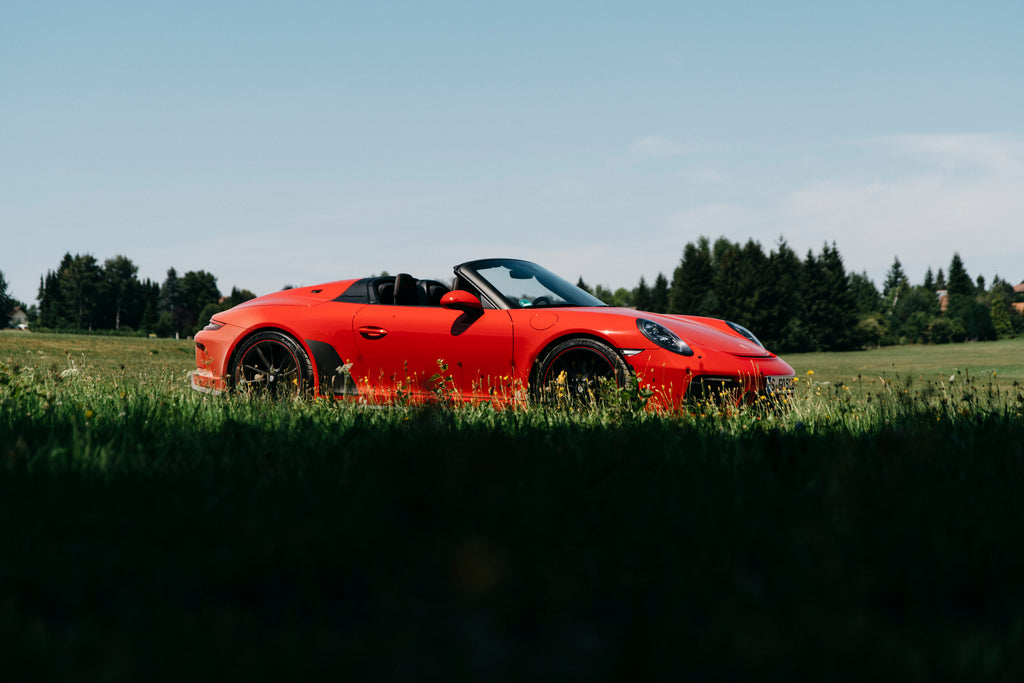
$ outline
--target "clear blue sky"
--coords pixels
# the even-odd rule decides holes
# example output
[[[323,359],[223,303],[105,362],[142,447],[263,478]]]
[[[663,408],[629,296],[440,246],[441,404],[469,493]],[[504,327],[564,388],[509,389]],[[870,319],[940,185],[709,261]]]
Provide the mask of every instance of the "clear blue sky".
[[[34,304],[40,275],[57,266],[64,252],[131,257],[143,277],[163,281],[167,269],[210,271],[224,293],[237,285],[258,292],[383,271],[446,278],[457,261],[507,255],[535,260],[565,275],[614,288],[674,270],[685,244],[701,236],[759,240],[767,252],[782,235],[800,255],[834,240],[850,271],[867,271],[878,283],[897,255],[914,281],[960,252],[970,274],[1024,281],[1024,2],[631,2],[388,2],[40,2],[7,4],[0,15],[0,266],[15,297]]]

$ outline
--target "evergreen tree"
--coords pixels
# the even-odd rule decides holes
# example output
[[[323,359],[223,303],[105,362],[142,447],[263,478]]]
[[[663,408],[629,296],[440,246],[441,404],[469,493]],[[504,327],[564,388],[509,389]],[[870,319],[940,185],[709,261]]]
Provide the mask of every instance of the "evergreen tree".
[[[593,295],[605,303],[611,305],[611,291],[603,286],[605,285],[595,285]]]
[[[966,334],[966,338],[970,340],[990,340],[996,338],[996,330],[993,324],[990,307],[979,302],[974,297],[961,294],[950,295],[946,316],[955,323],[961,324]]]
[[[890,294],[900,286],[903,281],[907,280],[906,276],[902,268],[899,258],[896,257],[893,264],[887,273],[883,286],[882,296],[891,301]]]
[[[248,290],[241,290],[237,287],[232,287],[230,292],[224,302],[228,308],[239,305],[239,304],[256,298],[256,295]]]
[[[929,327],[939,313],[939,303],[934,291],[921,286],[914,287],[905,281],[900,287],[892,307],[888,312],[888,320],[891,331],[897,337],[896,341],[908,343],[917,343],[929,340]],[[947,328],[941,327],[941,331],[944,335]]]
[[[1009,306],[1002,294],[998,294],[993,298],[990,309],[990,316],[996,337],[1000,339],[1011,338],[1015,336],[1011,318],[1009,312]]]
[[[96,317],[98,303],[101,299],[103,278],[101,269],[95,258],[90,254],[70,256],[66,254],[58,274],[60,294],[65,306],[66,318],[65,322],[75,329],[93,329],[97,322]]]
[[[183,333],[184,329],[184,313],[185,309],[184,300],[181,284],[175,269],[171,267],[167,272],[165,280],[160,289],[159,306],[158,333],[164,336]]]
[[[59,279],[54,271],[47,271],[46,275],[41,277],[37,298],[39,302],[39,323],[40,327],[55,329],[62,326],[64,315],[64,305],[59,286]]]
[[[633,295],[633,301],[634,305],[637,310],[650,312],[652,307],[652,299],[650,290],[643,276],[641,276]]]
[[[709,295],[713,290],[714,272],[710,244],[707,237],[700,237],[697,244],[689,243],[685,246],[679,266],[674,271],[669,293],[668,312],[679,314],[704,314],[708,311],[703,306],[708,305],[717,306],[717,301],[711,302]]]
[[[855,348],[858,343],[856,331],[859,320],[857,305],[850,287],[850,281],[835,243],[831,245],[825,244],[818,258],[810,250],[804,263],[805,281],[805,300],[806,322],[814,349],[829,351]]]
[[[137,275],[137,268],[130,259],[121,254],[105,260],[103,268],[103,277],[109,295],[108,299],[112,313],[112,320],[107,323],[112,324],[113,330],[120,330],[122,323],[122,314],[127,304],[136,293],[138,286]],[[138,325],[138,320],[131,320],[130,325]]]
[[[845,350],[857,346],[854,331],[859,319],[857,307],[841,255],[833,241],[831,246],[826,244],[823,248],[821,256],[822,270],[828,294],[828,312],[831,323],[831,337],[826,341],[825,348],[831,350]]]
[[[936,289],[935,280],[931,267],[929,266],[926,271],[925,277],[923,285],[927,290],[933,291]]]
[[[195,328],[198,323],[205,325],[206,321],[199,321],[199,314],[207,305],[219,303],[221,296],[214,276],[207,271],[187,271],[180,281],[182,296],[183,308],[182,319],[183,329],[187,331]]]
[[[866,272],[859,273],[851,273],[850,278],[850,288],[853,294],[858,310],[861,314],[878,313],[882,312],[883,304],[883,300],[874,283],[868,276]]]
[[[998,275],[995,275],[989,292],[992,297],[1002,296],[1005,301],[1008,302],[1012,301],[1014,294],[1013,285],[1002,278]]]
[[[15,306],[14,299],[8,295],[8,284],[1,270],[0,273],[0,328],[8,327],[8,322]]]
[[[804,295],[804,308],[802,317],[807,332],[805,341],[807,345],[803,350],[814,351],[823,350],[828,331],[829,322],[827,318],[827,294],[822,265],[811,249],[809,249],[801,267],[804,277],[802,288]]]
[[[619,287],[614,294],[616,306],[625,307],[633,306],[632,293],[629,289],[624,287]]]
[[[776,247],[769,255],[761,284],[762,315],[755,333],[770,348],[782,351],[795,351],[807,349],[809,344],[803,318],[804,297],[803,286],[803,267],[799,257],[781,237]]]
[[[967,339],[973,340],[994,339],[996,334],[991,318],[990,308],[979,302],[975,297],[976,289],[958,253],[954,253],[948,270],[947,287],[949,296],[946,317],[962,326]]]
[[[714,273],[713,278],[713,289],[719,305],[717,309],[701,311],[700,314],[734,321],[747,326],[754,327],[744,314],[742,300],[746,293],[746,289],[743,275],[745,266],[740,246],[723,237],[716,240],[713,250]]]
[[[954,253],[949,269],[948,276],[947,288],[949,295],[959,295],[970,296],[975,293],[975,288],[958,253]]]
[[[741,285],[744,290],[741,300],[740,311],[741,319],[737,321],[749,328],[756,330],[763,329],[767,316],[764,296],[765,284],[764,280],[768,267],[769,261],[760,243],[752,239],[748,240],[741,250],[741,262],[743,267],[741,281]]]
[[[136,304],[140,316],[139,328],[148,333],[157,333],[159,328],[160,320],[160,285],[147,278],[141,285],[140,295]]]
[[[656,278],[651,291],[651,312],[667,313],[669,304],[669,284],[667,279],[660,271]]]

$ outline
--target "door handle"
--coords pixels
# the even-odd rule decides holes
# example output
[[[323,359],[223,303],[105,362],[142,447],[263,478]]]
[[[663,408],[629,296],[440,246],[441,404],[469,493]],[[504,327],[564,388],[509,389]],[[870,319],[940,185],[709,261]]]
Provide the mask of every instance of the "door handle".
[[[361,326],[357,330],[362,337],[372,340],[380,339],[387,335],[388,331],[384,328],[372,326]]]

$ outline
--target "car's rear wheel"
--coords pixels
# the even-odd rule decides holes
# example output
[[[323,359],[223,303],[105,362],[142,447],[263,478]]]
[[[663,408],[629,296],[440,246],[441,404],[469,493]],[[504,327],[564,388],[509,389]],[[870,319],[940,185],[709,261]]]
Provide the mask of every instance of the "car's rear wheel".
[[[232,382],[234,389],[250,394],[276,398],[305,395],[311,387],[312,367],[308,356],[298,342],[286,334],[271,329],[249,336],[238,349],[231,370]]]
[[[580,404],[589,406],[598,405],[605,402],[611,390],[625,386],[632,378],[631,370],[620,354],[608,344],[592,338],[579,337],[565,340],[548,350],[535,367],[531,385],[534,399],[549,404]]]

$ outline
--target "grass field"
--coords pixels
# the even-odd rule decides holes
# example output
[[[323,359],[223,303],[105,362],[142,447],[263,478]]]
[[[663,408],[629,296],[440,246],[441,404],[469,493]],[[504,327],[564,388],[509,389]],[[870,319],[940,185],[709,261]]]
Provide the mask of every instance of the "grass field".
[[[0,653],[8,680],[283,679],[318,674],[394,680],[657,680],[800,679],[1017,680],[1024,671],[1024,395],[1024,341],[791,356],[799,377],[788,409],[723,410],[709,404],[671,418],[619,408],[580,414],[538,409],[497,412],[482,407],[369,410],[349,403],[260,401],[197,395],[186,387],[193,353],[189,341],[0,333]]]

